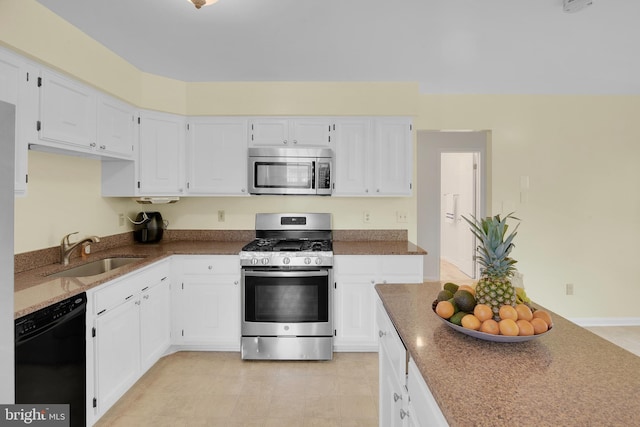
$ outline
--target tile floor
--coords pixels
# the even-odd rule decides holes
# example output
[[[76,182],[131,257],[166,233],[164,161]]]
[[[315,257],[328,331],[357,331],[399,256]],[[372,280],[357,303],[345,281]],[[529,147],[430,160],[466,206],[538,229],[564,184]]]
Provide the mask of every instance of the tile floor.
[[[276,362],[242,361],[238,352],[179,352],[163,358],[152,368],[96,423],[95,427],[169,426],[173,427],[222,426],[298,427],[315,426],[329,427],[378,426],[378,364],[377,353],[334,353],[334,360],[325,362]],[[592,332],[640,356],[640,326],[627,327],[588,327]],[[472,281],[450,264],[443,263],[441,279],[459,282]]]
[[[137,426],[208,426],[257,426],[266,427],[311,426],[337,426],[378,426],[378,353],[335,353],[332,361],[307,362],[281,361],[277,362],[241,361],[239,353],[225,352],[179,352],[163,358],[138,381],[95,425],[99,427],[112,426],[126,427]]]

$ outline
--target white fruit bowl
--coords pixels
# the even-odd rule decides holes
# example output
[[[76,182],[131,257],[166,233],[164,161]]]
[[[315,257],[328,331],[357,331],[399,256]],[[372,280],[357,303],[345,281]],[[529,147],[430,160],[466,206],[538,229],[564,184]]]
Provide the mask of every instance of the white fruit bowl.
[[[448,326],[457,331],[481,340],[496,342],[521,342],[533,340],[548,334],[553,329],[551,328],[546,332],[541,334],[528,336],[517,336],[495,335],[482,332],[462,327],[453,323],[448,320],[441,317],[435,312],[435,308],[433,308],[434,314],[435,316]]]

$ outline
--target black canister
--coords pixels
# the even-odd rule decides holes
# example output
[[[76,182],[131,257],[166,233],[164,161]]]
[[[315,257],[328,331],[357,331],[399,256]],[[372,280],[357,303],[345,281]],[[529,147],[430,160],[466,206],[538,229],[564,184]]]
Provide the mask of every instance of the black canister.
[[[165,224],[160,213],[158,212],[141,212],[137,214],[134,224],[134,240],[143,243],[154,243],[162,240]]]

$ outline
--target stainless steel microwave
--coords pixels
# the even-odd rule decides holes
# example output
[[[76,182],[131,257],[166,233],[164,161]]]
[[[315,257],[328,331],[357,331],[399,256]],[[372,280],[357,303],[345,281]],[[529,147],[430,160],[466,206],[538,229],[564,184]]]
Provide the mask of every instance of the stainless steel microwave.
[[[248,151],[248,185],[250,194],[310,195],[331,195],[333,153],[330,148],[322,147],[250,147]]]

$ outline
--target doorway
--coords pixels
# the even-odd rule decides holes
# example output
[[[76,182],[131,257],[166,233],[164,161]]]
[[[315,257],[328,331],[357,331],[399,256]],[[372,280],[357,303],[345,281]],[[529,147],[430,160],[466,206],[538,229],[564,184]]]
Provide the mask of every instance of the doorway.
[[[472,212],[478,217],[485,217],[490,203],[490,131],[418,131],[417,140],[417,244],[428,252],[424,259],[424,271],[425,281],[439,281],[441,276],[441,261],[444,252],[446,260],[449,246],[458,246],[461,254],[455,256],[467,258],[470,250],[471,258],[475,252],[475,243],[471,241],[472,235],[468,230],[468,226],[461,217]],[[466,175],[452,170],[453,166],[462,158],[466,165],[475,163],[474,182],[470,184],[467,179],[461,188],[451,182],[452,176]],[[467,188],[471,185],[475,193],[472,201],[462,200],[463,188]],[[460,236],[471,235],[467,243],[456,244],[451,241],[452,235]],[[477,277],[478,267],[473,264],[464,266],[470,277]],[[451,235],[446,234],[447,227],[458,230]],[[446,172],[443,176],[443,168]]]

